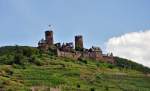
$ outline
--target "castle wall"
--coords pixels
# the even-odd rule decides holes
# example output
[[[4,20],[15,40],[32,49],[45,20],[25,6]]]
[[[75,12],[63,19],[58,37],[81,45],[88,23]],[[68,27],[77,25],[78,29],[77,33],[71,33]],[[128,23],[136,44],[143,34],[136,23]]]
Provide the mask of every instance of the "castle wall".
[[[81,58],[86,58],[90,59],[99,60],[103,59],[103,58],[102,54],[94,52],[81,52],[77,51],[72,53],[73,52],[69,52],[61,51],[58,49],[57,50],[57,56],[66,57],[76,59],[83,57]]]
[[[39,49],[44,51],[48,51],[48,49],[54,46],[54,50],[55,48],[57,51],[57,56],[62,57],[66,57],[74,59],[83,58],[87,59],[91,59],[101,61],[105,61],[110,63],[114,63],[115,62],[114,58],[112,54],[110,55],[103,55],[102,51],[99,47],[95,47],[91,46],[93,47],[89,49],[84,49],[83,44],[83,37],[81,35],[75,36],[75,48],[74,50],[73,44],[72,42],[68,43],[66,43],[62,45],[59,43],[57,43],[54,45],[53,40],[54,42],[53,37],[53,31],[46,31],[45,34],[45,41],[43,38],[40,42],[39,40],[38,47]]]
[[[72,59],[77,59],[81,57],[81,53],[79,52],[74,52],[76,53],[69,52],[61,51],[57,49],[57,56],[63,57],[74,58]]]
[[[114,64],[115,62],[115,60],[113,56],[103,56],[103,59],[108,62]]]
[[[46,43],[39,43],[38,46],[39,49],[43,51],[47,51],[49,47]]]
[[[96,60],[100,60],[104,58],[103,57],[101,53],[99,52],[83,52],[82,55],[83,58],[88,58]]]

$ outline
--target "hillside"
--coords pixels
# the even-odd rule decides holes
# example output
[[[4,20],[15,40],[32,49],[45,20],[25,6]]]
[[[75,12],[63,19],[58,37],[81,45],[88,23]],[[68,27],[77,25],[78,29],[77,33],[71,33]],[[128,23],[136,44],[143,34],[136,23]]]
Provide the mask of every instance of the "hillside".
[[[144,66],[136,63],[129,60],[116,57],[116,62],[115,64],[111,64],[97,61],[93,60],[85,60],[81,59],[77,60],[70,59],[68,58],[56,57],[52,51],[50,51],[47,53],[40,52],[37,48],[24,46],[7,46],[5,47],[1,47],[0,50],[0,91],[55,91],[150,91],[150,78],[149,73],[150,75],[150,68]]]

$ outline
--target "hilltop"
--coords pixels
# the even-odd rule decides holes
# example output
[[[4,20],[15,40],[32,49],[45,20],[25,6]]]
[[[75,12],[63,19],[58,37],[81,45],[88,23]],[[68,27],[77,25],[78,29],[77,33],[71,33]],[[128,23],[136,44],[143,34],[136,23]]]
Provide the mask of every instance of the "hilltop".
[[[38,48],[25,46],[6,46],[0,48],[0,90],[3,91],[51,91],[60,91],[58,90],[65,91],[149,91],[150,89],[150,79],[149,75],[150,71],[150,68],[146,67],[142,65],[123,58],[115,57],[115,64],[113,64],[103,61],[99,61],[91,59],[74,59],[63,57],[59,57],[51,50],[47,51],[46,53],[39,50]]]
[[[63,43],[57,42],[59,43],[54,43],[53,31],[51,30],[47,30],[49,31],[45,31],[45,40],[43,37],[38,43],[38,49],[42,51],[46,52],[50,50],[54,50],[52,51],[59,57],[65,57],[77,60],[78,59],[90,59],[100,61],[100,60],[103,61],[110,63],[112,63],[112,65],[115,61],[113,55],[113,53],[111,53],[103,54],[103,52],[101,48],[96,46],[92,46],[92,47],[88,49],[84,47],[84,43],[83,36],[81,35],[76,35],[74,40],[75,44],[72,42]]]

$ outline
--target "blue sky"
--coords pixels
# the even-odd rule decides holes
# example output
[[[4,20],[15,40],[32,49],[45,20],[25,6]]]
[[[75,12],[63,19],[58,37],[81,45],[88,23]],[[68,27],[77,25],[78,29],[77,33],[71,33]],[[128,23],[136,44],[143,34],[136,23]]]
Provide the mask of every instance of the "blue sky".
[[[100,46],[104,49],[104,43],[109,39],[114,36],[119,36],[126,33],[131,32],[135,32],[150,29],[150,0],[0,0],[0,46],[11,45],[16,45],[14,44],[22,45],[37,46],[37,42],[44,36],[44,31],[48,29],[48,25],[51,24],[54,32],[55,42],[67,42],[74,41],[74,36],[79,34],[84,36],[84,41],[85,47],[89,47],[93,45]]]

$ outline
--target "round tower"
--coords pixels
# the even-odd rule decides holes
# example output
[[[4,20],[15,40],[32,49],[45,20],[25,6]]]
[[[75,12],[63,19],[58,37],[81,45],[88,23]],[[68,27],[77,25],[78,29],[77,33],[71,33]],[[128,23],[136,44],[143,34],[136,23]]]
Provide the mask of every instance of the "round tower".
[[[75,49],[78,51],[82,51],[83,49],[83,37],[80,35],[76,36],[75,37]]]
[[[53,31],[45,31],[45,38],[46,42],[49,46],[53,45]]]

